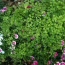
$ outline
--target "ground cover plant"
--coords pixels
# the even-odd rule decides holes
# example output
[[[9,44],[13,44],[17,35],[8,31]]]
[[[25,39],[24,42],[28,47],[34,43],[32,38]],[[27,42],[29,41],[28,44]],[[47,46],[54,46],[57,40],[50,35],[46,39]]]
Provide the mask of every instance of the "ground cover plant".
[[[61,41],[65,40],[65,1],[63,0],[64,1],[58,0],[60,1],[56,0],[51,0],[35,1],[34,0],[26,1],[28,0],[24,1],[24,3],[21,3],[23,4],[16,7],[18,8],[8,7],[3,7],[0,11],[0,58],[1,56],[0,60],[1,64],[4,63],[7,65],[8,64],[14,65],[18,64],[16,65],[22,65],[26,64],[30,65],[34,65],[35,62],[36,64],[37,65],[49,65],[48,61],[52,59],[56,64],[57,60],[55,58],[57,54],[58,57],[57,51],[58,52],[59,52],[61,56],[62,52],[62,48]],[[52,65],[55,63],[51,64]],[[55,53],[56,55],[54,55]],[[33,57],[33,61],[32,59]],[[9,62],[10,61],[12,62]],[[6,63],[7,61],[7,64]],[[14,64],[11,64],[12,63]]]

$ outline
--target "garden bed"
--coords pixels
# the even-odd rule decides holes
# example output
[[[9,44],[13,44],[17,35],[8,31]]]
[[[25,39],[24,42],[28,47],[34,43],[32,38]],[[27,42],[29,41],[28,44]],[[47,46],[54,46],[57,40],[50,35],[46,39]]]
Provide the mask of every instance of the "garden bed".
[[[23,3],[13,7],[6,6],[1,8],[0,11],[0,58],[1,56],[0,61],[1,65],[9,65],[7,64],[12,65],[34,65],[36,62],[36,65],[52,65],[56,64],[57,65],[58,60],[61,65],[62,60],[65,63],[62,58],[61,56],[62,56],[64,52],[65,42],[65,17],[64,19],[65,15],[65,1],[58,0],[60,1],[54,0],[44,0],[40,2],[38,1],[35,2],[34,0],[27,1],[27,0],[25,2],[21,2]]]

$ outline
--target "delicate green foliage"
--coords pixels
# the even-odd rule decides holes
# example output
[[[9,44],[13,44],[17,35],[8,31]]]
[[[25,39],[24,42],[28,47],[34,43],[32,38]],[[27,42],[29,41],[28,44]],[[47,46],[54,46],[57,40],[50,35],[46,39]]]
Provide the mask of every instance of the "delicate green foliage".
[[[61,42],[60,44],[61,40],[63,40],[64,39],[65,41],[65,2],[60,0],[59,1],[53,0],[43,0],[43,2],[39,3],[40,2],[36,2],[34,3],[34,0],[31,0],[30,4],[29,2],[22,3],[22,5],[18,5],[20,6],[14,11],[13,8],[9,8],[9,9],[5,14],[3,17],[3,21],[1,22],[0,26],[2,30],[1,32],[4,36],[4,41],[3,39],[4,47],[6,52],[5,54],[6,56],[9,55],[15,59],[19,59],[23,58],[27,60],[29,60],[27,59],[31,56],[35,56],[38,61],[39,61],[39,65],[46,65],[48,60],[49,60],[50,57],[53,57],[53,55],[55,51],[55,50],[60,49],[61,49]],[[10,51],[9,47],[10,47],[13,40],[16,40],[17,44],[16,45],[15,54],[13,55],[11,55],[9,49]],[[18,40],[14,39],[14,34],[18,34],[19,36],[19,38],[17,39]],[[32,1],[33,3],[31,3]]]

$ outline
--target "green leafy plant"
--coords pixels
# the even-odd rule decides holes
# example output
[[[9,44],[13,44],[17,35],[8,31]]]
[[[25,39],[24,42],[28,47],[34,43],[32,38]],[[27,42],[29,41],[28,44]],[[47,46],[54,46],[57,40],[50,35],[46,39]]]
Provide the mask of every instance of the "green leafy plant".
[[[23,2],[21,6],[20,4],[19,7],[13,11],[13,8],[9,8],[7,12],[3,13],[6,15],[3,16],[3,20],[1,24],[0,23],[1,30],[2,28],[1,33],[2,33],[4,37],[3,41],[4,45],[3,46],[5,50],[5,57],[9,56],[13,58],[13,60],[17,61],[21,59],[29,60],[29,57],[32,56],[33,56],[38,60],[39,64],[40,65],[44,65],[42,64],[46,65],[48,60],[49,60],[50,57],[54,57],[53,56],[55,52],[55,50],[59,49],[63,49],[61,47],[60,41],[64,39],[65,41],[65,17],[64,19],[65,15],[65,6],[64,2],[60,0],[58,1],[55,0],[51,1],[52,0],[48,1],[44,0],[46,1],[40,2],[42,3],[38,2],[34,2],[34,0],[32,4],[32,1],[27,2],[27,0],[24,4]],[[10,48],[13,41],[16,41],[16,43],[14,55],[12,53],[11,55],[11,50]],[[14,36],[16,33],[19,36],[18,39],[15,39]]]

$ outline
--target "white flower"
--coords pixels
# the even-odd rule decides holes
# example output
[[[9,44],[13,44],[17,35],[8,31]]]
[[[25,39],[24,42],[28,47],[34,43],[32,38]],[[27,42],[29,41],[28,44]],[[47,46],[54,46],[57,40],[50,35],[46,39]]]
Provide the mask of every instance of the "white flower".
[[[18,4],[21,4],[21,2],[18,2]]]
[[[3,44],[0,40],[0,45],[2,45]]]
[[[0,41],[3,40],[3,34],[0,34]]]
[[[1,53],[4,54],[5,52],[4,53],[3,49]]]

